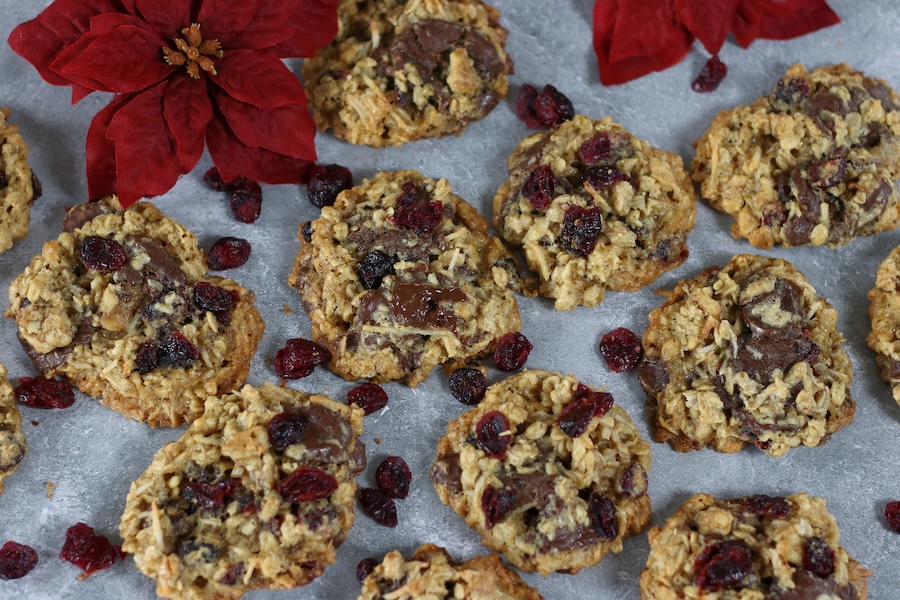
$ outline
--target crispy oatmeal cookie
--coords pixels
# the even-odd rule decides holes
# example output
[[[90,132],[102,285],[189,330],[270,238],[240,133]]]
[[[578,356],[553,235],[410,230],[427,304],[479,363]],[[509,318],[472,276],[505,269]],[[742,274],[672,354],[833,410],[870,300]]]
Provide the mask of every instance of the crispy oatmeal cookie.
[[[716,209],[733,216],[732,235],[758,247],[819,245],[839,246],[861,235],[870,235],[894,229],[900,222],[900,202],[895,183],[900,174],[900,97],[884,81],[868,77],[844,64],[821,67],[810,72],[800,64],[790,67],[769,95],[758,98],[753,104],[721,112],[697,142],[692,177],[701,184],[701,194]]]
[[[649,533],[650,551],[646,566],[640,577],[641,600],[693,600],[703,598],[722,600],[863,600],[868,596],[866,578],[872,574],[851,557],[840,544],[837,523],[827,510],[825,500],[802,493],[784,497],[759,495],[722,501],[705,494],[697,494],[688,499],[661,527],[652,527]]]
[[[365,580],[358,600],[380,600],[389,596],[392,600],[440,600],[446,598],[465,598],[469,600],[542,600],[542,596],[533,588],[527,585],[517,573],[507,568],[496,554],[476,557],[461,563],[454,562],[444,548],[431,544],[426,544],[417,549],[414,555],[408,559],[403,557],[399,551],[391,551]]]
[[[872,328],[867,337],[868,346],[877,354],[876,361],[879,377],[890,384],[894,400],[900,405],[900,247],[896,247],[885,259],[878,268],[875,287],[867,293],[870,301],[868,313]]]
[[[316,126],[322,130],[333,129],[337,137],[352,143],[376,147],[400,145],[413,140],[461,133],[471,122],[484,118],[505,96],[508,88],[507,75],[512,72],[512,63],[505,51],[506,30],[499,25],[499,11],[479,0],[343,0],[339,6],[339,32],[331,44],[303,63],[303,74]]]
[[[48,377],[65,375],[85,393],[100,398],[101,403],[125,415],[152,425],[176,426],[200,416],[206,397],[229,392],[243,384],[265,324],[253,304],[254,294],[232,280],[208,275],[205,260],[194,235],[148,202],[139,202],[123,212],[114,197],[101,202],[77,206],[68,214],[59,238],[46,242],[40,255],[10,284],[7,317],[15,318],[20,341],[39,371]]]
[[[643,338],[644,356],[640,371],[656,442],[669,441],[677,451],[695,450],[707,446],[723,452],[735,452],[752,443],[775,458],[798,446],[815,446],[824,443],[833,433],[853,420],[855,405],[849,390],[852,379],[851,363],[842,346],[844,338],[836,329],[837,311],[815,291],[806,278],[789,262],[779,259],[744,254],[735,256],[722,268],[711,267],[694,278],[680,281],[662,306],[652,311]]]
[[[10,249],[14,242],[26,236],[28,230],[31,203],[40,196],[40,185],[27,161],[28,149],[16,126],[7,123],[10,113],[9,109],[3,108],[0,112],[0,253]]]
[[[501,335],[521,329],[518,307],[513,291],[521,286],[516,262],[498,239],[488,236],[486,222],[471,205],[452,193],[446,179],[433,180],[410,170],[382,173],[340,194],[334,206],[323,208],[320,219],[301,225],[298,235],[301,245],[289,282],[299,293],[312,322],[312,337],[331,351],[330,369],[349,380],[365,378],[380,382],[404,380],[412,387],[425,379],[437,364],[461,362],[491,353]]]
[[[162,447],[144,473],[131,486],[120,525],[124,551],[133,554],[139,570],[156,581],[158,596],[176,599],[237,599],[249,590],[291,588],[309,583],[335,561],[335,552],[346,537],[354,519],[355,476],[365,468],[365,450],[358,438],[362,431],[362,411],[321,396],[267,384],[259,388],[248,386],[222,397],[208,399],[205,413],[193,422],[181,438]]]
[[[529,268],[539,276],[538,294],[555,299],[555,309],[568,310],[580,305],[592,306],[601,302],[607,289],[632,292],[654,281],[660,274],[683,263],[688,255],[686,239],[695,222],[696,193],[679,156],[652,147],[648,142],[637,139],[608,118],[598,121],[578,115],[550,131],[533,134],[521,142],[508,160],[509,177],[493,198],[494,226],[508,243],[522,247]]]
[[[7,379],[7,371],[4,365],[0,364],[0,492],[2,492],[5,479],[15,471],[27,451],[27,443],[22,431],[21,415],[17,407],[14,389]]]
[[[647,489],[647,474],[651,465],[649,443],[642,438],[628,413],[613,403],[612,395],[590,389],[571,376],[540,370],[526,370],[490,386],[481,404],[448,424],[447,434],[440,439],[430,475],[441,500],[466,519],[467,524],[477,530],[486,546],[503,554],[512,565],[524,571],[577,573],[581,569],[599,563],[608,552],[621,552],[624,538],[640,532],[649,524],[651,509]]]

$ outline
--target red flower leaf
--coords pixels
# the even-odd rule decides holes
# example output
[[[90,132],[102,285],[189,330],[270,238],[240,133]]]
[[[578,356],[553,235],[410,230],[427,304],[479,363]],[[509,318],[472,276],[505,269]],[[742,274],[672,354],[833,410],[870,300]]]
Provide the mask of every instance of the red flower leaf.
[[[214,96],[216,104],[227,122],[229,127],[241,142],[249,146],[260,148],[291,157],[314,161],[316,157],[314,143],[315,125],[305,103],[289,104],[273,108],[263,109],[235,100],[228,95],[219,93]]]
[[[686,27],[704,46],[712,55],[717,55],[723,44],[731,28],[740,0],[718,0],[714,2],[709,2],[693,0],[674,0],[674,7]]]
[[[169,129],[175,139],[180,168],[184,172],[188,172],[197,164],[203,153],[206,128],[212,116],[212,107],[205,81],[195,80],[184,74],[178,74],[170,80],[163,96],[163,113]]]
[[[251,23],[259,11],[264,0],[203,0],[196,22],[201,24],[201,29],[204,39],[215,38],[225,46],[229,41]]]
[[[841,18],[826,4],[825,0],[800,0],[793,2],[764,2],[748,0],[743,0],[739,5],[732,29],[732,33],[739,44],[746,48],[757,38],[780,40],[791,39],[839,23]],[[788,12],[789,7],[794,10]]]
[[[615,63],[631,58],[655,55],[676,45],[685,37],[685,29],[673,7],[673,0],[618,0],[618,8],[615,19],[615,25],[610,46],[609,59]]]
[[[293,15],[288,21],[294,30],[292,36],[270,50],[279,57],[311,57],[315,55],[317,49],[328,45],[335,37],[338,25],[337,8],[340,0],[300,0]]]
[[[252,22],[229,40],[228,45],[230,49],[249,49],[266,50],[290,37],[294,31],[290,18],[284,18],[288,14],[293,13],[299,1],[301,4],[303,0],[278,0],[278,2],[263,2]]]
[[[130,0],[133,5],[134,14],[140,14],[145,21],[154,27],[156,31],[168,41],[179,36],[182,29],[189,26],[191,22],[191,10],[194,3],[192,0]]]
[[[303,88],[296,76],[285,65],[280,59],[268,53],[255,50],[234,50],[226,53],[217,63],[218,74],[210,80],[219,86],[231,97],[241,102],[249,104],[261,109],[267,109],[289,104],[305,104],[306,98]],[[266,86],[259,86],[258,81],[266,81]]]
[[[113,141],[107,138],[107,130],[112,119],[119,110],[130,101],[131,95],[116,96],[109,104],[95,115],[92,121],[86,137],[86,152],[88,195],[89,199],[94,200],[104,196],[116,193],[116,178],[115,145]]]

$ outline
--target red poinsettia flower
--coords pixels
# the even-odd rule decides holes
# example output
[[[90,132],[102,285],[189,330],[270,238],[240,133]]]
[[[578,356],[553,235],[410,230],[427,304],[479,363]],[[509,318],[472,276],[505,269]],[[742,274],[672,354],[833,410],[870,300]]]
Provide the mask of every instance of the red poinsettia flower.
[[[593,42],[598,61],[601,82],[605,85],[621,84],[652,72],[663,70],[680,62],[690,50],[695,38],[699,40],[710,54],[716,57],[730,31],[744,49],[757,38],[783,40],[803,35],[837,23],[841,20],[823,0],[654,0],[595,0],[593,16]]]
[[[72,86],[74,104],[93,91],[114,92],[113,100],[94,117],[87,135],[86,149],[88,192],[91,199],[116,192],[125,207],[141,198],[164,193],[197,164],[206,146],[223,179],[230,180],[241,176],[270,183],[303,183],[315,159],[314,126],[300,82],[280,58],[311,56],[337,34],[337,0],[56,0],[36,18],[18,26],[8,38],[12,49],[31,63],[50,84]]]

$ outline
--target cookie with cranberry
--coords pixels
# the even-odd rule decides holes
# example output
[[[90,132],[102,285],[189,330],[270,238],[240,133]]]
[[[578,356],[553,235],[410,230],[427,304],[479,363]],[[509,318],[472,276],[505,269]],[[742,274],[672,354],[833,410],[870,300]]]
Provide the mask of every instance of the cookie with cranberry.
[[[568,310],[580,305],[592,306],[602,302],[606,290],[634,291],[654,281],[660,274],[683,263],[688,255],[686,236],[694,225],[696,210],[695,190],[679,156],[652,147],[648,142],[636,138],[608,118],[596,121],[579,114],[555,128],[526,137],[508,158],[508,179],[498,190],[493,200],[494,226],[508,243],[522,248],[528,264],[540,281],[536,293],[555,300],[555,309]]]
[[[0,492],[2,492],[5,479],[15,471],[27,452],[27,444],[22,431],[21,416],[16,404],[16,397],[13,388],[7,379],[7,369],[0,363]]]
[[[330,369],[349,380],[368,379],[378,382],[402,380],[413,386],[424,380],[437,364],[460,363],[489,354],[504,334],[520,330],[521,323],[514,291],[521,287],[516,262],[499,240],[488,235],[486,222],[469,203],[452,193],[448,181],[430,179],[414,171],[382,172],[339,195],[334,206],[323,208],[319,219],[299,228],[300,249],[288,282],[298,290],[312,323],[312,339],[331,350]]]
[[[900,199],[894,182],[900,177],[900,97],[882,80],[868,77],[845,64],[820,67],[810,71],[798,64],[788,69],[769,95],[758,98],[754,103],[721,112],[697,142],[692,177],[701,184],[701,194],[716,209],[733,216],[732,235],[763,249],[777,244],[788,246],[840,246],[862,235],[870,235],[895,229],[900,222]]]
[[[124,551],[132,554],[139,569],[156,582],[159,597],[188,600],[209,598],[234,599],[253,589],[288,589],[309,583],[335,561],[335,551],[347,535],[354,519],[355,476],[365,468],[365,448],[358,438],[362,431],[362,411],[322,396],[267,384],[259,388],[248,386],[223,397],[208,399],[205,413],[177,440],[161,448],[145,472],[130,487],[120,525]]]
[[[644,357],[640,369],[640,381],[646,394],[649,413],[656,441],[669,441],[677,451],[697,450],[706,446],[724,452],[737,452],[750,443],[775,458],[800,445],[811,447],[824,443],[833,433],[853,421],[855,404],[850,395],[851,363],[842,345],[845,338],[836,330],[837,312],[792,264],[780,259],[745,254],[735,256],[723,268],[713,267],[692,278],[680,281],[662,305],[651,312],[643,339]]]
[[[897,247],[887,256],[878,268],[875,286],[868,294],[870,302],[868,313],[871,324],[871,331],[867,337],[868,346],[876,353],[876,361],[879,377],[890,384],[894,399],[900,404],[900,350],[900,298],[900,247]]]
[[[42,251],[9,287],[9,307],[5,315],[15,319],[20,341],[39,371],[47,376],[64,375],[87,394],[100,398],[101,403],[127,416],[154,425],[177,426],[201,415],[206,397],[229,392],[242,384],[263,331],[263,320],[253,304],[254,294],[231,280],[209,275],[195,235],[145,201],[122,211],[114,197],[104,202],[78,206],[68,213],[62,234],[45,244]]]
[[[827,510],[825,500],[802,493],[784,497],[759,495],[722,501],[704,493],[692,496],[660,527],[654,527],[649,531],[650,552],[640,582],[641,600],[674,600],[684,598],[716,598],[722,600],[738,600],[756,598],[779,600],[829,599],[864,600],[867,595],[867,577],[872,574],[851,557],[841,545],[836,520]]]
[[[398,550],[391,551],[365,580],[358,600],[379,600],[388,596],[395,600],[438,599],[448,597],[448,593],[454,597],[472,600],[542,600],[542,596],[533,588],[527,585],[517,573],[507,568],[496,554],[479,556],[460,563],[453,561],[445,549],[431,543],[418,548],[410,558],[404,558]]]
[[[3,107],[0,111],[0,253],[10,249],[14,242],[24,237],[28,231],[31,204],[40,194],[40,186],[27,161],[28,149],[16,126],[8,123],[10,110]]]
[[[490,386],[480,404],[449,423],[446,434],[440,439],[430,475],[440,499],[460,515],[481,535],[484,546],[503,554],[514,567],[546,575],[555,571],[573,573],[600,562],[608,552],[621,552],[624,538],[641,532],[649,524],[651,513],[647,476],[651,463],[649,443],[643,439],[626,411],[614,404],[611,394],[593,390],[572,377],[541,370],[526,370]]]
[[[331,44],[303,63],[303,75],[316,126],[322,130],[333,129],[336,136],[351,143],[379,147],[400,145],[414,140],[460,133],[472,122],[484,118],[506,96],[512,63],[505,51],[506,30],[499,25],[499,11],[479,0],[444,0],[437,2],[407,2],[403,0],[343,0],[340,5],[338,34]]]

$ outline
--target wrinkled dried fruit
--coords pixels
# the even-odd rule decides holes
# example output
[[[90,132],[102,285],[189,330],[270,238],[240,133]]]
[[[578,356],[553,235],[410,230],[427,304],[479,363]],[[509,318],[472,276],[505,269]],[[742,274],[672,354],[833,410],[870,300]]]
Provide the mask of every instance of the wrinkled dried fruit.
[[[327,498],[338,488],[338,483],[332,475],[320,469],[301,465],[293,472],[279,482],[278,487],[279,493],[287,500],[293,502],[303,502]]]
[[[481,501],[481,507],[484,514],[486,527],[489,529],[502,520],[509,512],[516,495],[514,490],[503,488],[498,488],[488,485],[482,494]]]
[[[75,402],[74,394],[68,382],[61,380],[44,378],[39,376],[34,378],[24,377],[19,379],[19,384],[15,390],[17,400],[24,405],[34,408],[48,409],[69,407]]]
[[[361,261],[357,271],[364,288],[368,290],[375,289],[380,287],[385,276],[394,274],[394,259],[385,253],[377,250],[373,250],[367,254]]]
[[[694,567],[695,575],[693,583],[703,591],[715,592],[724,589],[735,589],[740,587],[745,578],[749,576],[753,571],[752,550],[743,542],[734,540],[716,542],[703,549],[695,560]]]
[[[599,165],[589,167],[585,169],[579,174],[579,178],[582,185],[586,183],[590,185],[595,191],[611,187],[622,181],[626,181],[633,186],[635,184],[630,176],[613,165]]]
[[[33,569],[38,560],[38,556],[34,549],[29,546],[18,543],[14,541],[7,541],[0,549],[0,579],[5,580],[17,579],[25,576]]]
[[[612,501],[605,495],[599,492],[592,492],[589,498],[587,509],[592,521],[595,530],[602,539],[609,541],[615,540],[618,536],[619,532],[616,507]]]
[[[600,163],[605,163],[610,160],[612,152],[612,138],[610,132],[606,131],[602,131],[588,139],[579,147],[578,154],[579,159],[586,165],[592,165]]]
[[[302,415],[283,412],[274,416],[267,425],[267,434],[271,445],[278,450],[282,450],[293,444],[299,443],[303,439],[309,419]]]
[[[317,165],[311,169],[307,192],[308,199],[313,205],[319,208],[333,205],[340,192],[349,189],[353,186],[352,173],[348,168],[335,164]]]
[[[127,257],[125,247],[115,240],[97,236],[88,236],[81,241],[80,248],[80,257],[82,262],[87,268],[106,273],[118,270],[125,264]]]
[[[524,84],[520,89],[516,103],[517,116],[530,128],[534,129],[541,128],[551,128],[573,118],[575,114],[573,104],[568,98],[552,85],[545,85],[540,94],[532,85]]]
[[[96,535],[93,528],[84,523],[80,522],[67,529],[65,542],[59,556],[60,558],[77,566],[88,574],[107,568],[113,564],[117,558],[122,560],[124,556],[120,546],[113,545],[105,536]]]
[[[233,308],[234,300],[230,292],[223,288],[207,282],[201,281],[196,284],[193,293],[193,303],[198,309],[211,312],[215,314],[230,314]]]
[[[893,501],[887,503],[884,511],[885,517],[889,525],[894,532],[900,533],[900,501]]]
[[[158,353],[158,347],[156,343],[152,342],[144,342],[136,348],[135,361],[136,371],[140,374],[147,374],[155,369],[159,366]]]
[[[485,375],[479,370],[474,368],[460,368],[452,373],[449,378],[449,385],[452,395],[460,402],[466,405],[471,406],[477,405],[483,398],[486,392],[487,386]]]
[[[620,486],[623,493],[632,497],[639,497],[647,493],[648,481],[646,470],[638,463],[632,463],[626,471],[622,475],[620,481]]]
[[[812,184],[820,188],[826,188],[834,186],[844,181],[846,173],[847,159],[839,155],[838,157],[820,160],[809,165],[809,177]]]
[[[512,439],[512,434],[510,430],[510,424],[507,418],[502,412],[495,410],[484,414],[477,423],[475,430],[475,438],[477,445],[485,451],[490,457],[505,459],[506,450]]]
[[[803,562],[804,568],[816,575],[823,578],[831,576],[834,571],[834,551],[825,540],[816,536],[808,538],[805,545]]]
[[[425,235],[430,233],[439,225],[443,218],[443,203],[439,201],[434,201],[423,203],[417,203],[406,206],[398,206],[395,212],[394,221],[397,226],[403,229],[411,230],[420,235]]]
[[[350,390],[347,394],[347,403],[351,405],[356,405],[363,409],[364,414],[368,415],[385,407],[388,401],[387,394],[379,384],[371,383],[366,383],[358,386]]]
[[[171,334],[160,343],[157,349],[157,357],[159,366],[169,366],[177,368],[189,368],[200,356],[199,351],[194,344],[181,333],[176,331]]]
[[[593,419],[602,417],[610,410],[614,401],[611,394],[604,392],[596,392],[579,383],[574,398],[561,411],[556,423],[564,433],[570,437],[576,438],[585,432]]]
[[[245,570],[245,566],[244,562],[238,562],[227,569],[223,576],[219,579],[220,583],[227,585],[234,585],[239,582]]]
[[[740,504],[750,513],[763,518],[784,519],[790,516],[791,512],[791,508],[786,498],[778,496],[774,497],[766,495],[755,495],[739,499]]]
[[[708,59],[701,71],[691,84],[693,91],[700,93],[714,92],[727,75],[727,66],[715,55]]]
[[[549,206],[552,201],[555,188],[555,178],[553,173],[549,166],[545,165],[541,165],[536,168],[529,174],[524,183],[522,189],[522,195],[529,200],[532,207],[536,210],[544,210]]]
[[[405,499],[409,494],[412,475],[407,464],[403,458],[398,456],[389,456],[383,460],[376,470],[375,477],[379,489],[389,496],[396,499]]]
[[[287,339],[285,347],[276,352],[274,363],[274,370],[278,376],[288,379],[298,379],[310,375],[316,367],[331,360],[331,352],[326,348],[312,341],[300,338]]]
[[[239,267],[246,263],[249,258],[251,250],[251,245],[247,240],[234,237],[223,237],[216,241],[210,249],[207,255],[207,265],[209,270],[214,271],[220,271]]]
[[[369,488],[359,488],[357,492],[357,499],[364,513],[374,520],[378,524],[392,528],[397,526],[398,522],[398,517],[395,501],[379,489]]]
[[[599,345],[599,349],[609,368],[616,372],[628,371],[636,367],[639,362],[643,352],[641,341],[636,334],[626,328],[617,328],[603,335]]]
[[[262,194],[260,183],[250,179],[242,178],[233,183],[229,183],[227,191],[231,193],[230,205],[235,218],[239,221],[245,223],[254,223],[261,214]]]
[[[568,208],[564,215],[562,230],[559,237],[561,245],[569,252],[586,257],[593,252],[602,229],[602,210],[596,206],[589,208],[573,205]]]
[[[217,168],[212,166],[203,176],[203,180],[212,190],[221,192],[226,191],[228,185],[222,178]]]
[[[784,103],[793,106],[799,105],[806,102],[811,91],[810,85],[805,79],[799,78],[791,78],[789,79],[783,79],[779,80],[773,92],[775,101]]]
[[[191,504],[201,509],[215,509],[224,507],[225,503],[225,492],[223,488],[212,484],[196,482],[187,482],[182,492],[182,497]]]
[[[496,368],[501,371],[510,372],[520,369],[526,362],[529,354],[533,346],[524,335],[519,332],[511,332],[502,336],[499,340],[493,355]]]
[[[368,576],[380,563],[376,558],[368,557],[361,560],[358,564],[356,570],[356,576],[359,583],[362,584]]]

